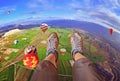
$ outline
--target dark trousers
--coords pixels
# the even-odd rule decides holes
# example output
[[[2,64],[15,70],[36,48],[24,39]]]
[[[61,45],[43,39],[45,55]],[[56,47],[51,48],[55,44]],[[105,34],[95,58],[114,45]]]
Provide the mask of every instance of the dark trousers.
[[[75,62],[73,66],[72,77],[73,75],[73,81],[105,81],[104,75],[103,77],[99,72],[98,72],[93,63],[86,58],[82,58],[84,59],[80,59],[76,61]],[[58,75],[57,70],[54,66],[53,64],[48,61],[44,61],[40,63],[39,63],[37,67],[32,76],[31,81],[58,81]]]

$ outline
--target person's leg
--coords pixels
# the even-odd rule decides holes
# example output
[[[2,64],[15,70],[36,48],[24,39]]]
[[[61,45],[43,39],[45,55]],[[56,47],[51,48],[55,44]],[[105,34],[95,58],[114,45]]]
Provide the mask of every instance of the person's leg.
[[[43,62],[40,62],[34,72],[32,76],[31,81],[58,81],[57,66],[58,56],[58,52],[57,51],[59,42],[58,37],[56,33],[52,33],[48,38],[47,50],[46,57]]]
[[[73,70],[72,75],[73,73],[73,81],[105,81],[104,75],[103,77],[100,73],[99,73],[95,67],[95,65],[82,54],[83,52],[83,45],[82,47],[83,43],[82,38],[78,32],[74,32],[71,37],[72,52],[72,54],[74,61],[75,62],[73,66]]]
[[[55,60],[56,59],[55,55],[51,53],[51,54],[46,57],[45,60],[49,61],[50,62],[57,68],[57,64]]]

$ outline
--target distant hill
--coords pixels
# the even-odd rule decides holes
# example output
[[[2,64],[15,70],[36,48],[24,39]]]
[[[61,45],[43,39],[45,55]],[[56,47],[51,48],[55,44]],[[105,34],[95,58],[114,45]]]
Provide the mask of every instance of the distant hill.
[[[120,42],[117,40],[120,40],[120,36],[119,34],[115,32],[112,36],[109,34],[109,29],[106,28],[100,25],[94,23],[82,21],[72,20],[64,20],[60,19],[62,20],[51,20],[41,21],[40,23],[36,21],[36,23],[35,25],[35,21],[33,21],[34,23],[33,25],[31,20],[31,24],[28,24],[28,21],[26,25],[25,22],[24,23],[23,21],[24,25],[18,24],[16,24],[5,26],[1,28],[0,29],[0,33],[3,32],[5,32],[9,30],[18,28],[19,29],[26,29],[34,27],[38,27],[40,26],[42,22],[46,23],[50,26],[55,27],[66,28],[70,28],[81,29],[87,31],[96,37],[100,38],[101,40],[109,43],[115,48],[118,50],[119,50],[120,46]]]
[[[8,31],[14,29],[18,28],[19,29],[27,29],[40,26],[39,24],[33,24],[25,25],[21,25],[17,24],[19,25],[14,24],[12,25],[8,25],[0,28],[0,33]]]

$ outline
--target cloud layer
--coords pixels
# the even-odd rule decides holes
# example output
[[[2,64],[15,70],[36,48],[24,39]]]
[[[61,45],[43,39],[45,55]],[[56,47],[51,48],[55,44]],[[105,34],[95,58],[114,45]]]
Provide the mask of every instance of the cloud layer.
[[[28,0],[21,0],[20,2],[16,4],[17,3],[12,2],[13,5],[11,6],[17,6],[14,8],[15,7],[5,6],[0,7],[0,15],[4,14],[2,13],[6,13],[7,10],[11,9],[16,10],[15,15],[16,13],[16,16],[13,14],[15,18],[9,17],[12,19],[9,19],[9,20],[17,18],[29,18],[34,16],[39,18],[40,17],[45,19],[45,17],[48,18],[52,19],[53,18],[67,19],[84,20],[84,21],[96,23],[108,28],[110,28],[112,27],[116,29],[116,31],[120,31],[120,0]],[[5,16],[0,16],[3,17],[5,18]],[[22,12],[22,16],[21,14]],[[16,17],[17,16],[19,17]],[[7,18],[6,19],[7,21]]]
[[[120,26],[119,28],[120,24],[120,12],[117,11],[120,11],[120,0],[82,0],[84,4],[81,5],[81,4],[82,3],[77,0],[73,0],[73,3],[70,4],[71,8],[73,8],[75,10],[76,14],[83,15],[85,16],[79,16],[84,18],[81,18],[87,21],[96,23],[104,26],[108,28],[111,28],[112,27],[120,31]],[[77,19],[79,19],[78,17]]]

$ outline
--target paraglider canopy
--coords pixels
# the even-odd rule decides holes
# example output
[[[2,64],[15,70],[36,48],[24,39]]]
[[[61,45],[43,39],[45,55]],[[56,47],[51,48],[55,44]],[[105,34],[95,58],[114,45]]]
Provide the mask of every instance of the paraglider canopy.
[[[49,26],[45,23],[42,23],[41,26],[45,26],[47,27]]]
[[[66,49],[65,48],[61,48],[63,49],[60,49],[60,52],[63,56],[66,52]]]
[[[48,25],[46,23],[42,23],[44,24],[41,24],[40,29],[41,27],[42,32],[46,32],[47,28],[48,30]]]
[[[110,28],[109,31],[109,32],[111,36],[114,32],[113,28]]]
[[[39,62],[39,58],[38,57],[36,48],[33,46],[28,46],[25,50],[24,52],[25,54],[23,58],[23,64],[24,64],[26,68],[32,69],[36,67]]]
[[[14,44],[18,44],[18,40],[14,40]]]
[[[8,16],[10,14],[10,10],[8,10]]]

